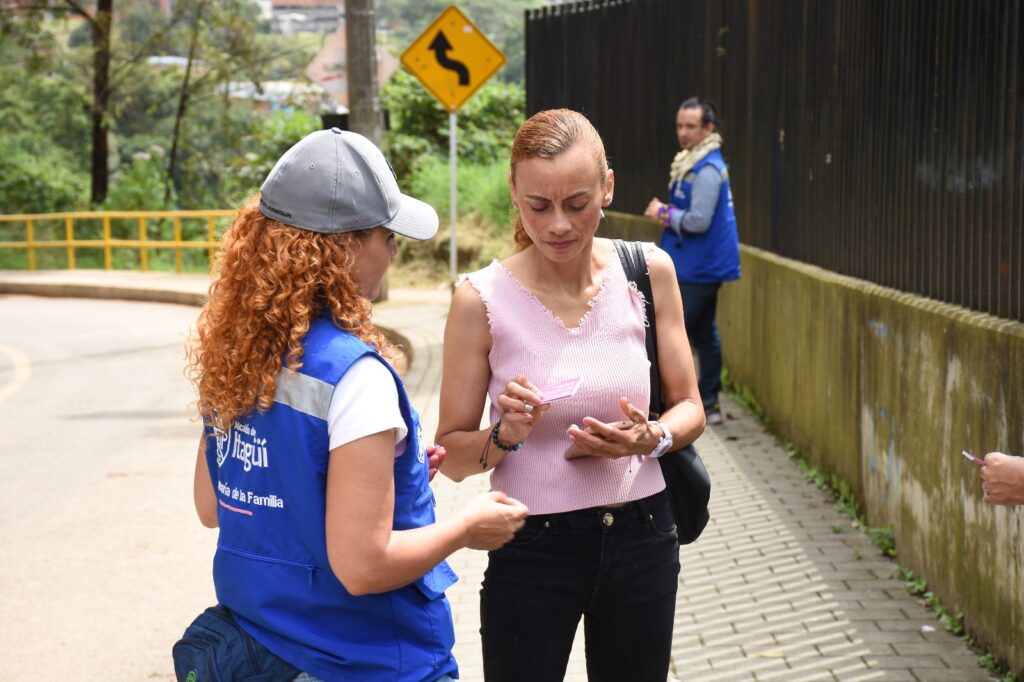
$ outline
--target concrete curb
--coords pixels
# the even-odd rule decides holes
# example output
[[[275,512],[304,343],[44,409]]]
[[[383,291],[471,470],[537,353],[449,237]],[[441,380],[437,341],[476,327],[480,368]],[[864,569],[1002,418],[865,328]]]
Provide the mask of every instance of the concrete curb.
[[[0,280],[0,294],[79,298],[109,299],[167,303],[197,306],[202,306],[206,299],[206,294],[193,292],[158,289],[140,289],[112,285],[50,282],[16,282]]]
[[[206,302],[210,281],[208,275],[119,271],[78,270],[74,271],[0,271],[0,295],[18,295],[65,298],[82,298],[176,304],[200,307]],[[428,303],[448,302],[448,292],[391,289],[391,300],[380,304],[380,308],[391,308]],[[416,349],[409,337],[393,324],[376,324],[396,345],[402,347],[406,361],[398,363],[397,368],[405,376],[414,361]]]
[[[208,275],[84,270],[68,271],[0,271],[0,294],[82,298],[112,299],[168,303],[201,306],[205,301],[210,281]]]

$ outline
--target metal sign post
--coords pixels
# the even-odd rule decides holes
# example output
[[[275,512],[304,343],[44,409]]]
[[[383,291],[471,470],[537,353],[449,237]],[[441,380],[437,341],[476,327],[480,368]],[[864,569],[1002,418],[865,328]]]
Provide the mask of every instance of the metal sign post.
[[[450,276],[452,284],[456,281],[457,270],[457,198],[457,113],[449,112],[449,154],[450,176]]]
[[[457,111],[506,61],[505,57],[456,6],[450,5],[431,24],[401,55],[401,62],[441,103],[449,112],[450,217],[450,265],[452,284],[457,276],[457,242],[456,238],[457,206]]]

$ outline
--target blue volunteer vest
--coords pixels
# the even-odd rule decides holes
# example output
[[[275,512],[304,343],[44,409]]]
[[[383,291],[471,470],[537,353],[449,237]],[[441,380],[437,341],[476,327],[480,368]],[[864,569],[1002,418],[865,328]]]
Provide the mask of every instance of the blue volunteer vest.
[[[692,199],[692,183],[686,179],[694,177],[707,165],[713,166],[722,177],[721,189],[709,230],[700,234],[688,234],[684,230],[681,236],[666,227],[659,246],[670,255],[674,263],[679,281],[686,283],[714,283],[737,280],[740,276],[739,244],[732,195],[725,162],[720,150],[715,150],[696,163],[686,177],[671,184],[669,189],[671,205],[677,209],[689,210]]]
[[[272,409],[237,419],[228,433],[220,432],[208,440],[206,455],[218,501],[219,538],[213,569],[217,597],[256,640],[293,665],[327,681],[386,680],[432,682],[445,675],[459,676],[451,651],[455,639],[450,608],[443,592],[458,579],[445,561],[440,563],[411,585],[379,595],[350,596],[328,565],[325,530],[326,481],[329,449],[326,417],[335,385],[353,363],[364,356],[380,357],[363,341],[337,328],[328,318],[314,320],[305,339],[300,373],[279,373]],[[427,526],[436,520],[418,418],[397,375],[391,370],[398,388],[401,412],[408,429],[407,448],[394,462],[395,504],[393,528],[401,530]]]

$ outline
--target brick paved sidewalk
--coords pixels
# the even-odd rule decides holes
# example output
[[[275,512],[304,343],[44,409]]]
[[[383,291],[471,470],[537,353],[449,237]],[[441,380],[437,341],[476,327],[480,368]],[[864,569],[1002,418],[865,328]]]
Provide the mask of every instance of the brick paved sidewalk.
[[[671,672],[680,680],[703,682],[743,680],[815,681],[896,680],[973,682],[991,680],[962,641],[944,630],[942,624],[916,599],[908,595],[892,561],[885,558],[833,505],[824,492],[816,489],[757,422],[728,400],[724,400],[726,424],[709,428],[698,444],[713,480],[712,520],[698,543],[682,548],[682,566]],[[425,434],[436,432],[443,318],[447,308],[447,294],[407,303],[397,290],[389,303],[378,307],[374,319],[407,335],[416,351],[408,383],[415,406],[422,411]],[[456,654],[465,681],[482,680],[479,635],[478,593],[487,555],[463,549],[450,560],[462,579],[449,591],[456,627]],[[487,478],[479,475],[457,485],[441,476],[434,480],[439,515],[449,514],[487,486]],[[565,679],[570,682],[587,680],[580,632]]]
[[[962,641],[945,630],[941,623],[916,599],[907,594],[904,583],[896,577],[896,563],[884,557],[823,492],[815,488],[762,427],[730,401],[722,401],[729,418],[723,426],[709,428],[698,444],[713,479],[712,521],[699,542],[682,549],[683,570],[677,614],[673,665],[680,678],[688,680],[902,680],[971,682],[991,679]]]

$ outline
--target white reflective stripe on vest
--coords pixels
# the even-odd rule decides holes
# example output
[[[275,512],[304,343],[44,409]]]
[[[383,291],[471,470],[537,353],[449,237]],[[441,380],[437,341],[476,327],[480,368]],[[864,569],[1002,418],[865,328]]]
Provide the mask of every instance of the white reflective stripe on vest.
[[[294,372],[283,368],[276,377],[276,385],[274,401],[288,406],[293,409],[316,418],[326,420],[335,388],[334,385],[304,374]]]

